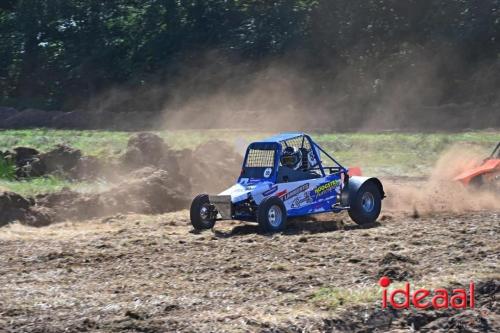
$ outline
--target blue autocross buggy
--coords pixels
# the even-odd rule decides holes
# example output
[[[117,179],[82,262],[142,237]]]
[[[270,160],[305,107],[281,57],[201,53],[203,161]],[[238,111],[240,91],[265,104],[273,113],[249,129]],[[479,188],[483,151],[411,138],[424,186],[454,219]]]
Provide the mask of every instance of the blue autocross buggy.
[[[201,194],[195,197],[190,208],[190,217],[193,227],[199,230],[212,228],[217,220],[237,220],[257,222],[263,231],[270,232],[283,230],[286,226],[287,218],[304,216],[318,213],[347,211],[354,222],[361,225],[375,222],[381,212],[381,201],[385,196],[382,184],[377,178],[355,176],[328,154],[305,133],[284,133],[264,140],[250,144],[246,152],[241,173],[236,184],[218,195]],[[332,166],[326,166],[321,159],[328,159]]]

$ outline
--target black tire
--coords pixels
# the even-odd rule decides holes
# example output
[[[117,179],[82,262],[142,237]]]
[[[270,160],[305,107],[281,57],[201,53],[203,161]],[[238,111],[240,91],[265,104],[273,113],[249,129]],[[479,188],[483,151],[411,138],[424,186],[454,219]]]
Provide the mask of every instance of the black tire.
[[[277,232],[285,229],[287,221],[287,214],[286,209],[281,199],[277,197],[268,197],[263,200],[259,206],[257,212],[257,221],[259,224],[260,229],[264,232]],[[280,209],[277,212],[276,209]]]
[[[202,209],[205,208],[210,212],[210,205],[209,198],[207,194],[200,194],[193,199],[190,209],[190,217],[191,223],[195,230],[200,230],[211,229],[215,224],[215,218],[209,217],[207,218],[202,216]]]
[[[347,211],[352,220],[359,225],[365,225],[374,223],[377,219],[380,214],[381,210],[381,200],[382,200],[380,191],[377,185],[371,182],[369,182],[361,186],[361,187],[357,192],[354,198],[350,199],[350,209]],[[372,204],[368,203],[371,199]]]
[[[479,190],[483,189],[484,185],[485,185],[484,182],[482,175],[478,175],[471,179],[471,180],[469,183],[470,188],[474,189],[475,190]]]
[[[470,188],[475,191],[490,192],[490,193],[500,195],[500,179],[496,179],[492,177],[490,181],[486,180],[483,176],[484,175],[479,175],[473,178],[472,178],[469,184],[469,188]],[[485,177],[487,177],[486,174]]]

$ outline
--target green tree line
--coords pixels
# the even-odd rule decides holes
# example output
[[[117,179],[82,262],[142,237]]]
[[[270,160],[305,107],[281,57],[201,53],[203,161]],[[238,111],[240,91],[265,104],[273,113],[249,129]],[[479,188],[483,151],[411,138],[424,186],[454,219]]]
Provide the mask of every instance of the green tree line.
[[[182,75],[183,66],[197,62],[206,52],[215,52],[220,57],[235,63],[261,64],[279,59],[308,73],[323,73],[316,76],[320,89],[334,89],[331,78],[338,78],[343,68],[350,65],[361,82],[365,71],[377,71],[377,76],[388,78],[403,67],[413,66],[418,53],[429,58],[446,55],[435,71],[448,82],[437,102],[463,101],[463,91],[468,90],[470,80],[477,80],[474,94],[466,94],[470,99],[494,100],[496,92],[491,85],[499,84],[497,75],[485,83],[473,75],[481,68],[491,68],[487,72],[500,70],[500,0],[196,0],[2,0],[0,4],[0,105],[67,110],[80,107],[108,89],[117,86],[133,89],[147,89],[161,83],[173,82]],[[153,109],[162,104],[163,100],[147,106]]]

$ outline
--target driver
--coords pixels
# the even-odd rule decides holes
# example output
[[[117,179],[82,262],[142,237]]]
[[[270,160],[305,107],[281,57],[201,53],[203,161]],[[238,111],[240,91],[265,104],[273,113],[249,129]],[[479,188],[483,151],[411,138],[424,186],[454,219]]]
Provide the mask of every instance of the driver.
[[[280,159],[282,165],[292,169],[295,170],[299,170],[302,166],[302,153],[298,148],[294,147],[286,147],[284,150]]]

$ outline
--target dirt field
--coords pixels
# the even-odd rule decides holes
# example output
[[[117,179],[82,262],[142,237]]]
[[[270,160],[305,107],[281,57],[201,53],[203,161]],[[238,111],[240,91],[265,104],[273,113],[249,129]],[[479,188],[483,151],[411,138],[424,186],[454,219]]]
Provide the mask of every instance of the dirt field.
[[[214,230],[197,234],[192,232],[186,211],[157,215],[120,215],[84,222],[65,222],[42,228],[32,228],[16,224],[2,228],[0,235],[0,332],[154,332],[177,331],[199,332],[222,331],[264,331],[268,332],[408,330],[473,332],[500,331],[500,312],[498,305],[500,293],[499,245],[500,213],[497,209],[468,212],[407,213],[385,210],[377,224],[365,229],[352,224],[347,215],[325,215],[315,221],[293,221],[285,234],[261,235],[255,225],[232,222],[218,223]],[[451,287],[474,280],[477,286],[475,310],[421,311],[381,310],[378,278],[384,274],[396,281],[411,281],[420,287]]]

